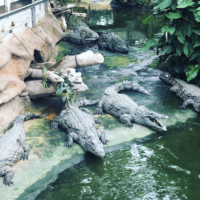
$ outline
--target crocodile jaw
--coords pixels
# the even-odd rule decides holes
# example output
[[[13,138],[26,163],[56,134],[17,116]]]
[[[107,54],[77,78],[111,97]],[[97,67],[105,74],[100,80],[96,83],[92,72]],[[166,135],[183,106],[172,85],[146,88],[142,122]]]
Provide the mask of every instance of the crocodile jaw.
[[[162,124],[155,118],[148,117],[146,118],[147,122],[146,125],[151,128],[158,131],[164,130],[162,131],[167,131],[166,126],[162,126]],[[162,119],[166,119],[169,117],[167,116],[162,117],[164,118],[160,118]]]

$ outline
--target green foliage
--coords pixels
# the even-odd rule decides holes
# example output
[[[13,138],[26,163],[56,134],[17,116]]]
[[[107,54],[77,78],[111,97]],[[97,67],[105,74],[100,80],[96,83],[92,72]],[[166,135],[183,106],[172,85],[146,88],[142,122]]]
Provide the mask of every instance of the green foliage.
[[[187,80],[188,82],[195,78],[197,75],[200,69],[200,65],[199,64],[195,65],[195,68],[191,63],[188,67],[188,71],[186,72]]]
[[[61,83],[57,88],[56,94],[59,95],[57,94],[65,93],[66,95],[62,97],[62,101],[65,102],[65,101],[69,101],[70,97],[69,99],[69,94],[73,93],[72,92],[71,83],[62,73],[61,78],[65,79],[64,80],[64,82],[61,82]],[[71,103],[72,102],[75,100],[71,99]],[[63,71],[64,70],[60,71],[63,72]]]
[[[200,23],[200,1],[194,0],[160,0],[157,6],[154,7],[154,13],[145,19],[143,20],[142,24],[146,24],[152,19],[154,19],[159,16],[163,16],[166,18],[170,19],[170,23],[166,23],[161,27],[162,35],[157,41],[153,38],[149,39],[139,51],[143,51],[147,50],[153,46],[157,46],[157,53],[162,54],[160,57],[160,61],[167,61],[169,65],[168,64],[168,69],[173,73],[186,73],[187,81],[190,81],[196,77],[200,69]]]
[[[49,88],[50,86],[50,84],[48,80],[48,76],[46,74],[43,78],[42,84],[45,88]]]

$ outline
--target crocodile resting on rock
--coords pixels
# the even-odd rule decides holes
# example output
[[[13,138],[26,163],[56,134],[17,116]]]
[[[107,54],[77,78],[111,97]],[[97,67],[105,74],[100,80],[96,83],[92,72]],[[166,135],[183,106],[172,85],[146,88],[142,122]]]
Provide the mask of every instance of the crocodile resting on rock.
[[[194,109],[198,112],[200,112],[200,88],[196,85],[190,84],[182,80],[174,78],[171,77],[169,73],[165,72],[162,72],[159,77],[162,81],[171,85],[173,86],[170,89],[171,92],[175,92],[178,97],[184,101],[181,107],[180,105],[179,108],[184,109],[188,106],[186,105],[193,105]]]
[[[0,176],[5,176],[4,180],[4,184],[7,185],[13,184],[12,180],[14,175],[14,170],[13,172],[12,166],[20,160],[22,159],[24,160],[28,159],[29,150],[29,146],[25,143],[25,135],[24,126],[23,122],[30,119],[36,118],[40,118],[46,116],[47,114],[40,115],[36,115],[32,113],[25,113],[27,114],[22,114],[16,117],[14,121],[14,125],[13,128],[0,138]]]
[[[124,53],[128,53],[129,49],[129,47],[127,43],[128,42],[126,42],[119,37],[119,36],[112,32],[111,33],[103,32],[98,32],[98,33],[100,36],[98,42],[98,44],[99,48],[105,50],[103,49],[108,49],[114,51],[116,51]]]
[[[83,23],[81,23],[73,29],[73,32],[68,33],[61,38],[57,43],[57,44],[62,41],[68,42],[74,44],[92,44],[96,43],[99,38],[99,35],[95,32],[90,29],[86,24],[82,22]]]
[[[166,131],[166,127],[162,126],[158,121],[157,119],[164,119],[168,118],[168,116],[162,115],[147,109],[143,106],[139,106],[131,99],[126,95],[117,93],[123,90],[131,90],[140,92],[149,95],[147,91],[142,87],[135,83],[129,81],[125,81],[109,87],[104,91],[104,94],[102,98],[98,104],[98,106],[95,111],[96,114],[102,114],[103,112],[102,110],[118,118],[120,122],[124,123],[126,126],[131,127],[133,126],[132,122],[134,122],[138,124],[143,125],[156,130],[159,131],[163,130]]]
[[[68,33],[61,38],[57,43],[57,44],[62,41],[68,42],[74,44],[95,44],[98,40],[98,45],[100,49],[107,49],[124,53],[128,53],[129,49],[128,44],[117,35],[115,33],[99,32],[97,33],[90,29],[84,22],[81,23],[73,29],[73,32]]]
[[[51,128],[55,130],[59,126],[68,133],[67,136],[67,140],[65,144],[67,147],[71,147],[73,143],[73,140],[80,144],[80,145],[84,150],[92,153],[100,157],[104,157],[105,153],[102,144],[107,144],[108,140],[106,140],[105,136],[105,132],[101,130],[96,130],[95,125],[100,123],[92,114],[89,110],[85,108],[79,109],[80,106],[84,106],[97,104],[100,100],[88,100],[84,98],[80,98],[70,105],[69,106],[67,102],[65,106],[65,107],[62,111],[59,116],[55,117],[51,124]]]

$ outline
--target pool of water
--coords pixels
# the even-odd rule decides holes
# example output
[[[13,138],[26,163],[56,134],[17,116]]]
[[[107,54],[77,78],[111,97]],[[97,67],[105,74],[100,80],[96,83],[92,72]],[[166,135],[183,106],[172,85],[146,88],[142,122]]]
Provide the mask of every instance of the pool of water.
[[[58,174],[57,179],[46,187],[36,198],[36,200],[58,200],[70,199],[77,200],[81,199],[96,200],[127,200],[179,200],[184,199],[195,200],[199,200],[200,170],[200,162],[199,158],[200,150],[200,126],[199,122],[200,118],[191,107],[183,111],[177,108],[183,102],[169,92],[169,87],[161,82],[158,78],[160,71],[151,69],[153,67],[152,60],[156,57],[153,52],[138,53],[137,48],[152,34],[156,34],[160,32],[159,27],[162,22],[158,20],[154,20],[149,24],[142,26],[141,23],[143,19],[149,15],[149,11],[144,11],[124,9],[112,9],[99,4],[99,9],[91,9],[89,23],[92,29],[96,31],[100,30],[110,32],[114,32],[130,43],[131,48],[128,55],[105,51],[100,51],[105,57],[105,64],[90,66],[78,69],[82,74],[84,82],[89,86],[90,90],[83,94],[88,98],[100,98],[105,88],[112,84],[125,80],[137,81],[151,93],[151,97],[148,98],[144,95],[131,92],[124,92],[140,105],[144,105],[150,109],[168,115],[170,119],[166,123],[168,130],[165,132],[159,132],[125,142],[123,144],[112,147],[105,148],[107,152],[105,158],[101,159],[86,152],[82,161]],[[70,47],[71,54],[79,53],[89,49],[95,50],[97,47],[87,45],[82,47],[65,43],[65,48]],[[111,116],[110,121],[99,116],[97,116],[99,120],[103,120],[103,127],[107,130],[119,132],[118,128],[109,125],[114,122],[118,123],[116,119]],[[125,129],[132,132],[119,123],[116,127],[121,128],[121,135]],[[93,6],[98,8],[98,1],[96,1]],[[138,130],[138,135],[142,135],[142,130]],[[116,137],[120,136],[116,132]]]

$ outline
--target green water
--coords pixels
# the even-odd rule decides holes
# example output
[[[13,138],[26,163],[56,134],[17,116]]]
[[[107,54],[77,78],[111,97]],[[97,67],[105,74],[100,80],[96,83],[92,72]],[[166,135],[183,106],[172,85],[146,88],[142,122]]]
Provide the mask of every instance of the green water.
[[[58,199],[62,200],[67,199],[101,199],[105,200],[116,199],[133,199],[137,200],[144,199],[149,200],[162,199],[166,200],[171,199],[190,199],[199,200],[200,165],[199,156],[200,150],[199,127],[198,120],[187,121],[187,124],[192,124],[192,130],[186,125],[180,123],[175,126],[170,128],[166,134],[157,134],[148,138],[142,139],[145,141],[136,141],[122,149],[107,153],[105,158],[100,159],[90,155],[85,155],[85,160],[73,167],[59,174],[57,180],[38,196],[37,200],[51,200]]]
[[[159,29],[160,21],[154,21],[145,26],[141,26],[141,21],[150,14],[149,13],[136,10],[129,10],[115,9],[111,10],[91,11],[89,23],[92,25],[92,29],[111,32],[113,31],[129,42],[132,47],[128,55],[121,54],[112,52],[102,51],[105,57],[105,63],[101,65],[83,68],[76,70],[82,72],[83,81],[89,86],[90,90],[83,94],[88,98],[100,98],[105,88],[120,81],[127,80],[137,81],[151,93],[150,98],[141,94],[130,92],[126,92],[135,102],[159,113],[167,114],[169,118],[166,132],[159,132],[146,137],[137,139],[114,146],[105,148],[106,154],[105,158],[101,159],[89,153],[85,153],[83,161],[73,166],[58,174],[56,181],[50,184],[37,196],[36,200],[77,200],[81,199],[86,200],[149,200],[196,200],[200,199],[199,195],[200,181],[200,124],[199,126],[200,116],[196,117],[194,110],[191,106],[184,111],[177,108],[182,104],[182,100],[178,99],[175,95],[169,92],[169,87],[157,79],[160,71],[152,70],[134,71],[135,68],[145,66],[150,64],[148,60],[153,53],[152,52],[138,53],[136,47],[141,46],[144,41],[151,34],[155,34],[159,33]],[[115,131],[116,126],[131,131],[131,129],[126,128],[114,118],[108,119],[101,116],[97,116],[106,130],[111,130]],[[86,50],[86,46],[78,48],[75,44],[71,50],[71,54],[79,53]],[[117,67],[115,63],[119,62],[122,66]],[[109,126],[113,123],[117,124],[114,126]]]

